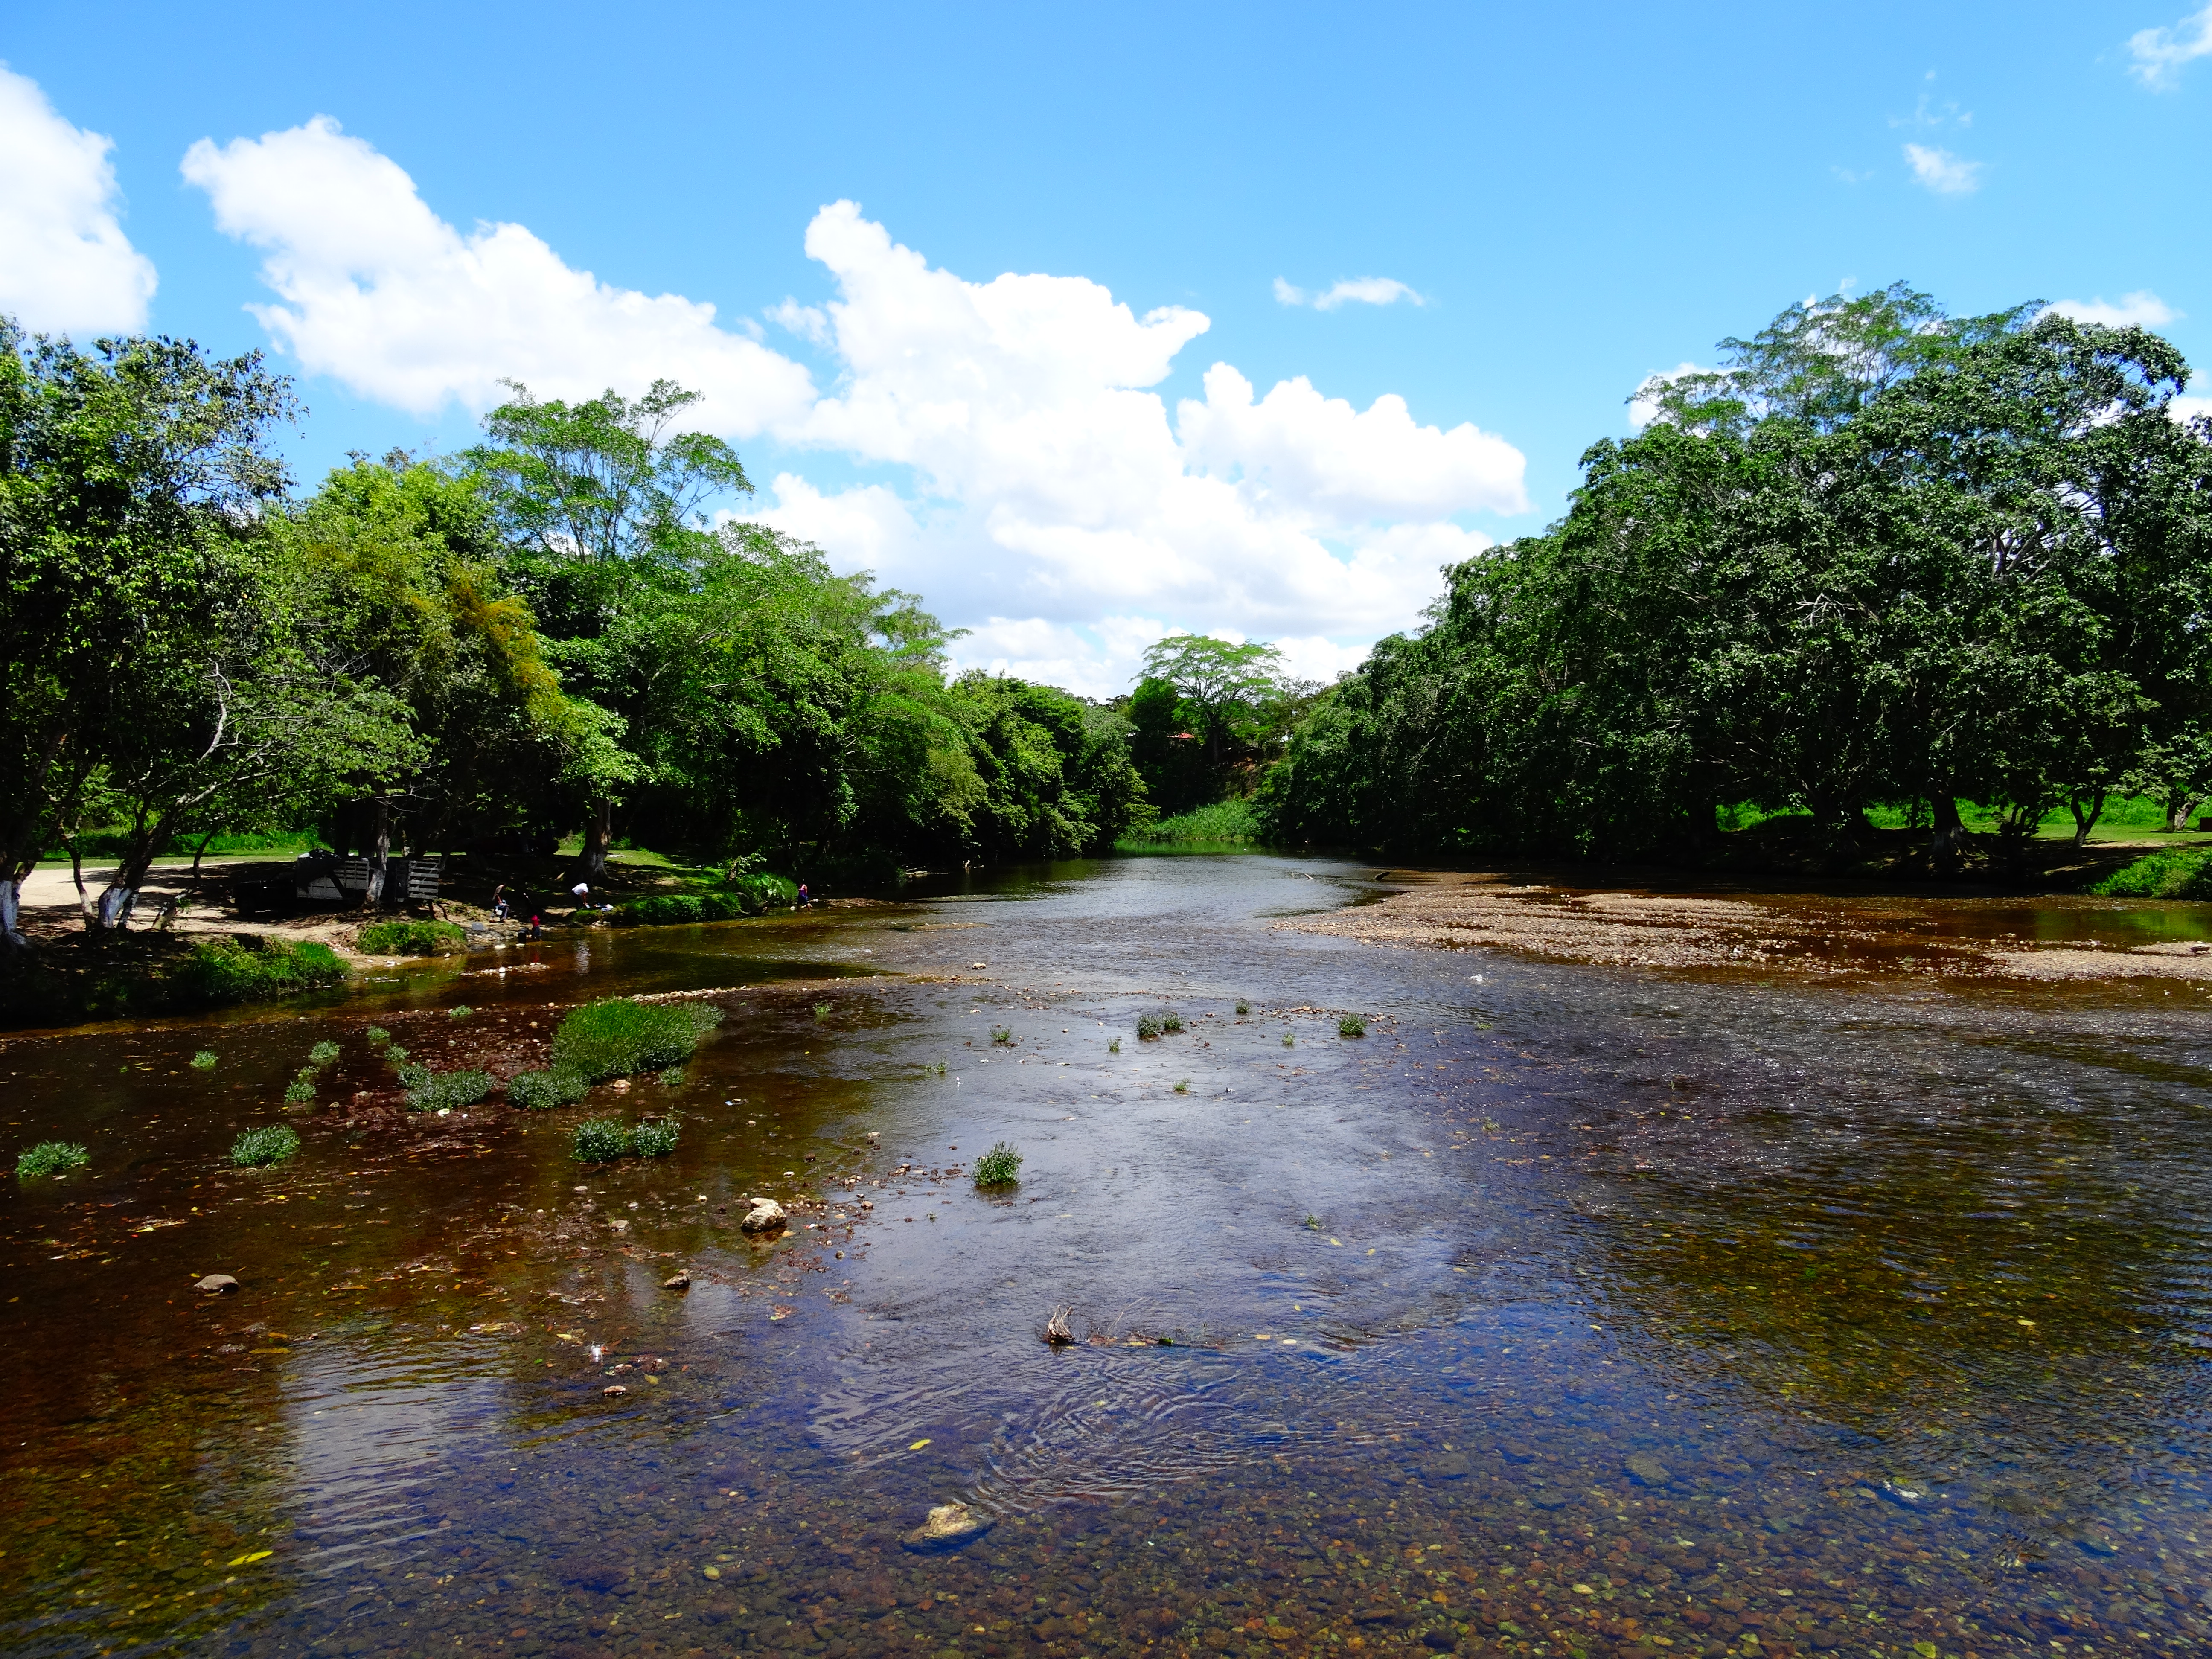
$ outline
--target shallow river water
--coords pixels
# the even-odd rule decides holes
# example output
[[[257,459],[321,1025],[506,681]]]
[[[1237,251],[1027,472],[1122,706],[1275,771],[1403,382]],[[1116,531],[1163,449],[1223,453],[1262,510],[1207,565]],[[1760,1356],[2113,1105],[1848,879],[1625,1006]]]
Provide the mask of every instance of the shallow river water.
[[[404,971],[321,1006],[0,1040],[8,1142],[82,1140],[89,1167],[9,1191],[1,1400],[0,1643],[23,1655],[1401,1653],[1997,1655],[2212,1651],[2206,1516],[2212,1036],[2203,988],[1720,979],[1372,947],[1272,926],[1371,892],[1358,866],[1261,856],[1122,860],[1018,871],[934,897],[761,922],[592,935]],[[437,1066],[536,1064],[562,1011],[595,995],[702,991],[728,1012],[673,1088],[649,1080],[538,1116],[492,1102],[445,1118],[403,1115],[369,1026]],[[590,1170],[567,1158],[578,1118],[675,1110],[684,1127],[672,1158]],[[958,1499],[993,1524],[963,1549],[924,1554],[902,1543],[931,1506]],[[306,1141],[288,1166],[234,1171],[224,1155],[240,1129],[281,1120]],[[991,1198],[954,1171],[1002,1138],[1023,1152],[1020,1185]],[[752,1193],[793,1204],[791,1231],[764,1246],[735,1227]],[[312,1107],[284,1107],[283,1085],[321,1040],[339,1046]],[[1182,1031],[1139,1042],[1137,1017],[1174,1009]],[[1044,1321],[1066,1304],[1079,1341],[1048,1348]]]

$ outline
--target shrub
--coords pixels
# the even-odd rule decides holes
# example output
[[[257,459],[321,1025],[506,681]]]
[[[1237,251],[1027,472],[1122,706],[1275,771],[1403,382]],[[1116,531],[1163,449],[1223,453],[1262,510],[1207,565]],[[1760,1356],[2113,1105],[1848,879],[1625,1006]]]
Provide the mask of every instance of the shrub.
[[[1252,841],[1260,835],[1261,824],[1251,803],[1243,799],[1230,799],[1155,821],[1141,831],[1134,831],[1123,839],[1132,844],[1193,843],[1234,844]]]
[[[1139,1016],[1136,1024],[1136,1035],[1141,1042],[1156,1039],[1160,1036],[1162,1029],[1158,1018],[1147,1014]]]
[[[990,1041],[995,1046],[1012,1046],[1014,1041],[1012,1033],[1009,1028],[994,1025],[991,1031]]]
[[[404,1046],[391,1044],[386,1047],[384,1053],[386,1062],[395,1067],[402,1067],[408,1058],[409,1052]]]
[[[678,1065],[690,1057],[702,1034],[722,1019],[721,1009],[696,1003],[650,1004],[616,997],[574,1009],[562,1021],[552,1042],[554,1067],[571,1072],[593,1081]]]
[[[2172,848],[2137,859],[2091,887],[2089,891],[2099,896],[2193,899],[2212,899],[2212,848]]]
[[[796,883],[787,877],[762,873],[748,873],[732,876],[726,884],[728,893],[744,903],[749,911],[757,913],[771,908],[792,906],[797,902]]]
[[[677,1146],[680,1128],[676,1119],[669,1118],[657,1121],[640,1123],[630,1134],[631,1150],[635,1155],[642,1158],[658,1158],[670,1156]]]
[[[975,1160],[973,1171],[973,1184],[980,1189],[1016,1185],[1024,1158],[1015,1147],[1001,1139]]]
[[[315,1067],[307,1066],[301,1069],[285,1090],[283,1098],[288,1104],[298,1105],[312,1103],[316,1099],[318,1073]]]
[[[190,1063],[193,1069],[211,1070],[216,1066],[218,1057],[214,1051],[202,1050],[195,1053]]]
[[[620,1158],[630,1150],[631,1133],[621,1121],[611,1119],[588,1119],[577,1125],[572,1133],[572,1158],[582,1163],[607,1163]]]
[[[1159,1019],[1160,1029],[1163,1032],[1171,1034],[1179,1033],[1184,1030],[1184,1024],[1180,1014],[1171,1010],[1164,1012]]]
[[[83,1146],[59,1141],[44,1141],[24,1150],[19,1156],[15,1170],[19,1181],[63,1174],[85,1165],[88,1161],[88,1152]]]
[[[317,1043],[312,1048],[308,1057],[311,1064],[318,1066],[329,1064],[338,1057],[340,1052],[338,1045],[332,1042],[324,1041]]]
[[[374,1045],[380,1045],[390,1042],[390,1034],[381,1027],[369,1026],[364,1032],[365,1039]]]
[[[280,1124],[245,1131],[234,1141],[230,1155],[232,1164],[240,1167],[260,1167],[285,1161],[297,1152],[301,1146],[300,1137],[291,1127]]]
[[[1340,1037],[1351,1038],[1364,1037],[1366,1033],[1367,1026],[1365,1018],[1358,1013],[1347,1013],[1341,1017],[1338,1024]]]
[[[495,1083],[489,1073],[483,1071],[453,1071],[421,1073],[417,1081],[410,1082],[405,1104],[409,1110],[420,1113],[448,1110],[479,1103],[491,1092]]]
[[[432,920],[419,921],[395,919],[372,923],[362,928],[356,937],[356,948],[365,954],[392,956],[433,956],[465,951],[467,934],[462,927],[451,922]]]
[[[219,1004],[270,998],[343,982],[349,972],[344,963],[328,946],[312,940],[293,944],[272,939],[197,940],[191,953],[176,971],[173,981],[187,1000]]]
[[[518,1073],[507,1080],[507,1091],[509,1103],[519,1109],[533,1111],[550,1109],[583,1099],[590,1086],[588,1080],[574,1072],[546,1068]]]

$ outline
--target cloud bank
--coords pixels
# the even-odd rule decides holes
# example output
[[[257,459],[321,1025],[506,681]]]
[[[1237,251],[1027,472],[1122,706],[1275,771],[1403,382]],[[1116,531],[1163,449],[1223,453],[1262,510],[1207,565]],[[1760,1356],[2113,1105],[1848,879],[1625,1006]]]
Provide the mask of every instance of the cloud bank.
[[[264,250],[264,276],[281,302],[252,309],[301,367],[417,414],[489,406],[508,376],[550,396],[635,390],[663,375],[707,392],[699,423],[732,439],[767,440],[747,453],[769,486],[746,513],[821,544],[842,568],[870,568],[974,631],[961,659],[1106,694],[1121,688],[1149,641],[1182,628],[1278,640],[1302,672],[1334,673],[1380,634],[1410,625],[1440,586],[1437,568],[1489,545],[1466,515],[1526,511],[1522,455],[1495,434],[1419,423],[1401,398],[1386,394],[1361,410],[1295,377],[1261,392],[1230,364],[1215,362],[1171,412],[1158,388],[1210,320],[1177,306],[1139,313],[1100,284],[1076,276],[1008,273],[981,283],[933,266],[848,201],[823,208],[804,242],[831,289],[817,305],[789,300],[768,313],[823,374],[719,321],[711,305],[613,289],[574,269],[521,225],[482,224],[465,234],[435,216],[399,166],[322,117],[300,129],[191,149],[185,176],[208,192],[221,228]],[[834,457],[834,484],[808,475],[816,454]]]
[[[2177,89],[2182,68],[2195,59],[2212,54],[2212,4],[2173,26],[2146,28],[2131,36],[2128,44],[2134,60],[2130,70],[2144,86],[2155,92]]]
[[[33,331],[88,334],[143,329],[157,283],[155,265],[131,246],[117,217],[118,195],[106,137],[78,130],[57,112],[35,82],[0,66],[0,312],[12,313]]]
[[[2070,300],[2058,301],[2046,307],[2045,314],[2057,314],[2084,324],[2097,324],[2115,327],[2139,326],[2155,329],[2178,319],[2181,315],[2154,293],[2146,289],[2124,295],[2118,304],[2107,303],[2100,296],[2087,302]]]

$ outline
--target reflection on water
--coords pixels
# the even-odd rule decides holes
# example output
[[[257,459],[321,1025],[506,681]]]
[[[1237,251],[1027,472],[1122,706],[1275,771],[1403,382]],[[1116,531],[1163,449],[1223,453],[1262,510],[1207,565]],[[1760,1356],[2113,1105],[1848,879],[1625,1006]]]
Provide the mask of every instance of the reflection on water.
[[[1463,953],[1382,951],[1267,925],[1362,891],[1352,867],[1248,855],[1044,866],[904,903],[501,952],[316,1010],[12,1040],[0,1052],[11,1135],[86,1140],[89,1170],[15,1192],[9,1216],[4,1632],[12,1651],[70,1655],[214,1648],[240,1654],[1516,1651],[1583,1654],[2203,1652],[2208,1053],[2202,988],[1729,985]],[[492,1103],[440,1120],[398,1114],[369,1024],[438,1066],[530,1060],[566,1006],[595,994],[709,989],[729,1015],[673,1091],[649,1081],[536,1118]],[[564,1155],[576,1117],[675,1110],[684,1139],[668,1163],[582,1170]],[[292,1167],[246,1174],[222,1163],[239,1128],[289,1115],[307,1144]],[[901,1547],[927,1507],[957,1497],[993,1524],[963,1551],[926,1556]],[[976,1195],[959,1167],[1001,1137],[1026,1156],[1011,1195]],[[311,1109],[284,1113],[283,1085],[319,1040],[339,1044]],[[793,1204],[793,1231],[767,1246],[736,1231],[748,1194]],[[1073,1347],[1039,1340],[1056,1303],[1078,1307]],[[1185,1030],[1139,1042],[1135,1017],[1172,1006]],[[243,1283],[216,1300],[188,1289],[210,1271]],[[1336,1036],[1346,1010],[1372,1017],[1364,1040]]]

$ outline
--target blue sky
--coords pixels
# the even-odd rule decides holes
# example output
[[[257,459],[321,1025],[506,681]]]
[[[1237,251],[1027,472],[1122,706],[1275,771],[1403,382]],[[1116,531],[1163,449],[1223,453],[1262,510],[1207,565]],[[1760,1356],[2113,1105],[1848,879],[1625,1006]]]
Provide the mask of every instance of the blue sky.
[[[0,307],[78,333],[146,325],[228,350],[264,346],[300,377],[313,419],[291,449],[307,481],[352,449],[459,446],[501,372],[570,396],[659,373],[710,391],[705,420],[736,441],[762,490],[745,508],[924,596],[973,635],[967,657],[1103,693],[1119,688],[1146,639],[1182,626],[1282,640],[1309,672],[1344,667],[1437,591],[1436,566],[1556,516],[1587,442],[1626,430],[1632,389],[1808,295],[1906,278],[1961,311],[2038,299],[2110,307],[2156,322],[2187,351],[2212,318],[2202,182],[2212,87],[2212,11],[2134,1],[2106,6],[1231,8],[1004,9],[658,7],[623,18],[600,8],[11,6],[0,40]]]

